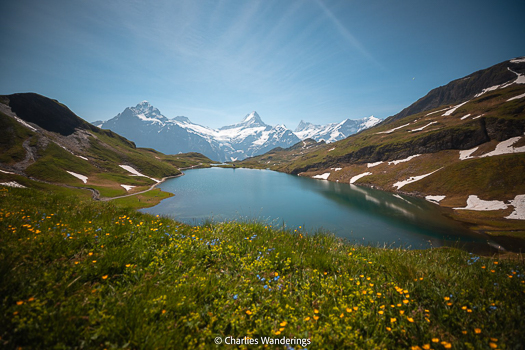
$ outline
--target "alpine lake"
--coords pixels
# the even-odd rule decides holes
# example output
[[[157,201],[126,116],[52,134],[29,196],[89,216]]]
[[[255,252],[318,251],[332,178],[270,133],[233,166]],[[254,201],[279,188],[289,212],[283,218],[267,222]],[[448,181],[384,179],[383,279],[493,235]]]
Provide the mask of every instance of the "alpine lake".
[[[213,168],[185,170],[185,176],[169,179],[158,186],[162,190],[176,194],[155,206],[140,210],[146,213],[170,217],[186,224],[197,225],[207,222],[235,221],[259,221],[276,228],[284,227],[298,233],[313,234],[320,232],[330,232],[353,243],[392,248],[422,249],[451,246],[477,253],[495,252],[502,247],[493,237],[470,231],[460,223],[446,217],[440,207],[423,199],[395,194],[359,186],[302,177],[266,170],[212,167]]]

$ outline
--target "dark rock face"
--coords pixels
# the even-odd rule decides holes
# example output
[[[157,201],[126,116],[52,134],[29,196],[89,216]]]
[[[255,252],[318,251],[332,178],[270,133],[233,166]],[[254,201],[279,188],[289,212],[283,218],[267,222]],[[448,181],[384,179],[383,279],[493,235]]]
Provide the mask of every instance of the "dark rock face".
[[[27,122],[33,123],[49,131],[58,133],[65,136],[71,135],[78,128],[89,130],[94,130],[97,128],[77,116],[65,106],[56,101],[34,93],[18,93],[7,96],[12,111],[20,118]]]
[[[525,120],[521,119],[508,119],[490,118],[486,118],[486,131],[490,139],[494,139],[499,141],[503,141],[509,138],[518,136],[522,136],[525,132]]]

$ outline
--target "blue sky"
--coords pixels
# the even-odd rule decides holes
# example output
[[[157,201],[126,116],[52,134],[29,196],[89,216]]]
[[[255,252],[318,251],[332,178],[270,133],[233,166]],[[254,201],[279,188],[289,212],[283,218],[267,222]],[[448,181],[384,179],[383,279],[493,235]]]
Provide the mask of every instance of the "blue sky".
[[[383,118],[395,114],[434,88],[471,73],[508,59],[525,55],[524,0],[493,1],[403,0],[368,1],[278,0],[251,1],[171,0],[142,1],[134,0],[86,0],[42,1],[19,0],[3,2],[0,29],[3,38],[0,59],[0,94],[35,92],[59,100],[87,121],[110,119],[128,106],[147,100],[168,117],[183,115],[200,124],[217,127],[238,122],[255,109],[267,124],[285,124],[293,130],[301,119],[319,124],[374,115]]]

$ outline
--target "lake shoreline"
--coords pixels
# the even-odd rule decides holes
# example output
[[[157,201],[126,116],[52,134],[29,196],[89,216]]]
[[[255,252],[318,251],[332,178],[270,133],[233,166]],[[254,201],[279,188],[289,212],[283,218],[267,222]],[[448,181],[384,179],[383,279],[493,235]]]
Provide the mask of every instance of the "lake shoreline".
[[[177,182],[163,186],[162,191],[177,193],[177,201],[164,202],[158,206],[140,211],[158,215],[169,216],[179,221],[194,225],[199,222],[206,222],[205,218],[212,218],[216,221],[232,221],[241,222],[245,220],[262,222],[266,220],[285,220],[287,228],[296,228],[302,232],[313,234],[319,231],[330,232],[344,239],[374,246],[378,242],[387,246],[412,247],[409,249],[421,249],[460,245],[466,246],[463,250],[489,255],[497,253],[500,245],[499,252],[513,251],[518,252],[525,246],[525,242],[517,238],[489,235],[485,232],[472,230],[462,222],[442,214],[444,209],[417,197],[400,198],[388,192],[357,187],[353,189],[347,188],[342,184],[314,181],[308,178],[303,178],[297,182],[298,177],[279,172],[255,173],[249,176],[252,182],[266,183],[268,188],[264,187],[252,190],[248,187],[243,186],[243,174],[227,171],[214,171],[195,173],[197,177],[185,178],[183,183]],[[278,187],[285,191],[290,190],[288,186],[297,187],[292,194],[294,203],[286,202],[287,198],[279,199],[280,193],[275,193],[269,202],[267,191],[282,191],[271,188]],[[378,227],[366,222],[353,222],[348,216],[367,215],[373,220],[382,220]],[[191,183],[198,188],[206,187],[205,193],[187,195],[187,186]],[[232,182],[231,187],[222,194],[215,193],[212,186],[223,186],[223,182]],[[338,205],[322,214],[315,213],[318,209],[306,209],[312,205],[321,207]],[[249,195],[234,199],[237,188],[243,188]],[[233,204],[235,209],[228,211],[236,215],[223,214],[222,209]],[[208,205],[209,198],[214,198],[215,207],[201,208]],[[317,197],[301,200],[301,196],[311,196],[313,192]],[[418,238],[415,230],[422,230],[423,236]],[[409,215],[408,220],[414,223],[406,223],[402,215]],[[244,197],[250,197],[252,202],[244,203]],[[390,214],[382,217],[384,210],[390,210]],[[278,203],[279,208],[267,208],[276,206],[268,203]],[[420,212],[423,216],[416,218],[412,217]],[[393,221],[394,227],[384,225]],[[314,214],[307,212],[303,210],[314,210]],[[431,233],[437,228],[441,233]],[[390,208],[394,208],[398,212],[392,213]],[[454,223],[447,231],[448,223]],[[253,169],[237,168],[236,170],[249,170]],[[337,192],[331,192],[330,188],[334,188]],[[410,236],[402,237],[411,231]],[[287,175],[284,178],[276,174]],[[414,214],[406,212],[415,210]],[[195,195],[200,199],[191,198]],[[225,197],[227,202],[221,202]]]

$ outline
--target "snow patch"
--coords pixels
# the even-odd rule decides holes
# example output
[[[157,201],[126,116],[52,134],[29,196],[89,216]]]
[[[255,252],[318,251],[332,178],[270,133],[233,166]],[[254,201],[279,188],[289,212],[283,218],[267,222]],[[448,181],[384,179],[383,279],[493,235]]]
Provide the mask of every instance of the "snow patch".
[[[422,154],[417,154],[408,157],[404,159],[388,162],[388,166],[389,165],[393,164],[396,165],[403,162],[407,162],[414,158],[415,158],[421,155]]]
[[[450,109],[452,107],[449,107],[436,111],[426,114],[425,116],[427,116],[437,113]]]
[[[472,119],[474,120],[479,118],[483,116],[485,114],[482,114],[473,118]]]
[[[411,132],[415,132],[420,131],[433,124],[436,124],[437,122],[438,121],[434,121],[432,122],[431,122],[424,126],[416,129],[410,130],[408,131]]]
[[[67,171],[69,174],[81,180],[85,183],[87,183],[88,177],[83,175],[72,172],[71,171]]]
[[[327,180],[330,175],[330,173],[325,173],[321,175],[317,175],[311,177],[314,179],[320,179]]]
[[[27,127],[33,131],[37,131],[37,129],[30,125],[28,123],[16,116],[13,117],[18,121],[18,122]]]
[[[463,120],[469,117],[471,114],[468,114],[460,118],[460,120]]]
[[[342,170],[342,168],[331,168],[331,170],[338,171]]]
[[[497,89],[506,87],[514,83],[511,81],[508,82],[500,85],[495,85],[488,88],[483,89],[482,91],[474,96],[474,98],[476,98],[488,92],[497,90]]]
[[[404,186],[411,183],[416,182],[438,171],[442,169],[443,168],[440,168],[430,173],[418,176],[411,177],[406,180],[397,182],[393,184],[393,187],[397,187],[398,190]]]
[[[335,148],[332,148],[327,151],[329,152],[335,150]]]
[[[137,170],[130,166],[126,165],[118,165],[122,168],[126,170],[136,176],[139,176],[146,177],[158,183],[161,181],[156,179],[155,179],[145,175],[137,171]]]
[[[367,166],[369,168],[374,167],[383,163],[383,161],[379,161],[379,162],[372,163],[368,163]]]
[[[517,195],[514,199],[514,200],[509,201],[510,205],[514,206],[515,210],[508,216],[504,218],[509,219],[525,220],[525,195]]]
[[[127,190],[125,191],[129,191],[133,188],[137,186],[128,185],[125,185],[121,184],[121,186],[125,189]]]
[[[354,183],[361,178],[369,175],[373,175],[372,174],[371,172],[366,172],[355,176],[351,178],[349,183],[352,184]]]
[[[479,147],[475,147],[475,148],[469,150],[465,150],[459,151],[459,158],[460,160],[464,160],[472,158],[475,158],[470,155],[475,152],[478,148]]]
[[[8,174],[15,174],[15,173],[2,170],[0,170],[0,172]]]
[[[19,188],[27,188],[27,187],[20,184],[15,181],[12,181],[8,182],[0,183],[0,185],[5,186]]]
[[[442,195],[438,195],[432,196],[430,195],[425,197],[426,200],[431,202],[434,203],[439,204],[439,202],[445,198],[447,197]]]
[[[525,93],[520,95],[519,95],[511,98],[506,101],[508,102],[514,100],[523,98],[524,96],[525,98]]]
[[[452,208],[458,210],[466,210],[483,211],[500,210],[505,209],[509,206],[502,201],[495,200],[489,201],[482,200],[476,195],[470,195],[467,200],[467,206],[462,208]]]
[[[501,142],[496,146],[495,150],[480,156],[480,158],[499,155],[505,154],[516,153],[520,153],[525,152],[525,146],[515,148],[511,146],[522,138],[519,135],[518,137],[514,137],[507,140]]]
[[[513,84],[525,84],[525,75],[520,74],[507,67],[508,70],[513,73],[517,75],[517,79],[512,81],[512,80],[500,85],[495,85],[488,88],[483,89],[482,91],[474,96],[475,98],[480,96],[488,92],[497,90],[498,89],[502,89],[507,87]]]
[[[517,75],[517,79],[512,83],[519,84],[525,84],[525,75],[520,74],[516,72],[509,68],[507,68],[509,71]]]
[[[454,113],[457,109],[469,102],[471,100],[464,102],[455,106],[454,106],[442,115],[443,116],[449,116]]]
[[[525,63],[525,57],[522,57],[518,58],[510,60],[510,63]]]
[[[391,129],[387,131],[379,132],[375,133],[378,134],[388,134],[393,132],[397,130],[405,127],[411,124],[409,123],[406,124],[392,129]]]
[[[89,159],[83,156],[77,155],[75,155],[78,157],[82,159],[87,161]]]

